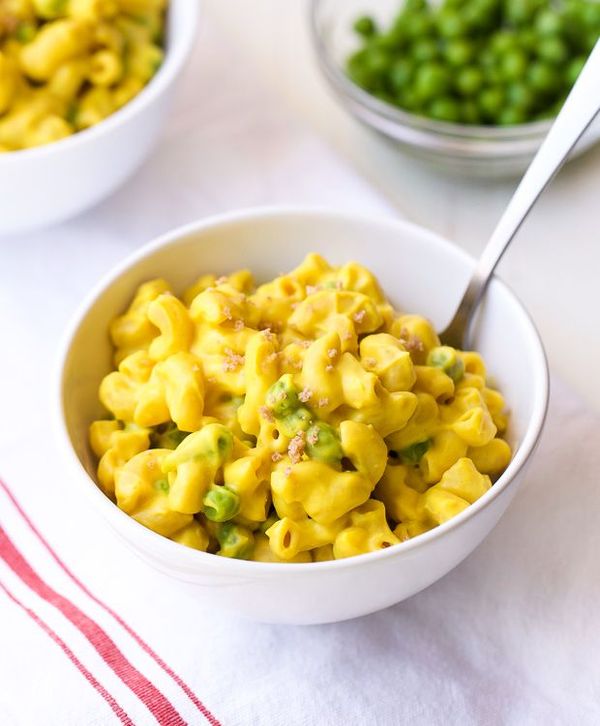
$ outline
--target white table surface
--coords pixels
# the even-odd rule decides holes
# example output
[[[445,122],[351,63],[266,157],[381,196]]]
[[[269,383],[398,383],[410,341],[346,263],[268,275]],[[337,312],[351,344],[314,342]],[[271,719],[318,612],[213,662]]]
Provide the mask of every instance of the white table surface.
[[[349,117],[332,98],[315,64],[307,27],[308,0],[203,0],[204,12],[235,38],[247,60],[256,66],[265,80],[294,111],[328,140],[345,158],[407,218],[443,234],[475,255],[482,248],[516,185],[516,181],[493,182],[469,181],[441,176],[402,153]],[[546,345],[551,367],[573,386],[596,410],[600,411],[600,376],[596,375],[600,356],[600,235],[597,230],[600,207],[600,146],[566,166],[530,217],[500,267],[500,273],[522,299],[534,317]]]

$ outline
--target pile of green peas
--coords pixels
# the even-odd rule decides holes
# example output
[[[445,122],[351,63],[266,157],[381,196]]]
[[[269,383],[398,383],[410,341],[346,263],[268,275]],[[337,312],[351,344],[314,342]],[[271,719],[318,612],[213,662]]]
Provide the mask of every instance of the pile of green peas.
[[[458,123],[508,126],[552,117],[557,114],[600,35],[600,2],[592,0],[445,0],[436,4],[425,0],[405,0],[400,12],[389,28],[379,28],[371,16],[362,16],[355,21],[354,29],[361,39],[362,47],[347,59],[346,67],[349,77],[364,90],[384,101],[412,113],[442,121]]]

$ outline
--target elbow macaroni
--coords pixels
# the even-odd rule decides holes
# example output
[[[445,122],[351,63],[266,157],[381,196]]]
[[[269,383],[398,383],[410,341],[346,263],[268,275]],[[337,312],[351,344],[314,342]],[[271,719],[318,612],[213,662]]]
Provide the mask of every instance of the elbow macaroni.
[[[101,121],[130,100],[150,81],[163,60],[162,37],[167,0],[3,0],[0,4],[0,151],[7,152],[38,146],[62,139]]]
[[[481,497],[509,464],[512,449],[502,437],[507,421],[502,395],[488,386],[484,362],[479,355],[442,346],[431,324],[420,316],[395,314],[372,274],[354,262],[335,268],[313,253],[293,271],[256,288],[248,270],[220,278],[205,274],[178,298],[163,279],[147,282],[139,288],[130,306],[110,327],[116,367],[100,384],[100,400],[114,418],[91,423],[90,444],[98,460],[98,484],[117,505],[143,525],[179,543],[218,555],[262,561],[299,563],[347,557],[391,547],[447,521]]]

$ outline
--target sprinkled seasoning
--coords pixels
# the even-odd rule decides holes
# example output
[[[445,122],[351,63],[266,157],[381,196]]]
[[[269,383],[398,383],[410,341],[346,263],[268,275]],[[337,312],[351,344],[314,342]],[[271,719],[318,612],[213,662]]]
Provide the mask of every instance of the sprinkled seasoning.
[[[271,456],[272,461],[276,463],[282,460],[283,456],[282,454],[278,452],[274,452]]]
[[[311,398],[313,394],[311,390],[309,388],[305,387],[298,395],[299,400],[304,403],[308,402]]]
[[[299,431],[291,440],[288,447],[288,454],[291,462],[295,464],[300,462],[304,453],[306,444],[305,433],[304,431]]]
[[[362,323],[365,317],[366,313],[364,309],[362,309],[353,314],[353,320],[358,323]]]
[[[263,419],[267,421],[272,422],[274,421],[274,417],[272,411],[265,405],[264,405],[259,408],[259,412]]]

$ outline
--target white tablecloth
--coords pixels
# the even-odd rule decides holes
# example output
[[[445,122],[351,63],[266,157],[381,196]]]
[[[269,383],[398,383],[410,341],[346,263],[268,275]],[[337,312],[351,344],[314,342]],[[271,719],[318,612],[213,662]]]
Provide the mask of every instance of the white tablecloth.
[[[70,223],[34,235],[0,240],[0,475],[9,488],[0,487],[0,718],[2,726],[81,726],[120,723],[345,726],[412,724],[513,725],[594,724],[600,722],[600,550],[598,451],[600,447],[600,423],[572,393],[555,380],[548,427],[521,494],[491,536],[466,562],[428,590],[389,610],[347,623],[315,627],[257,626],[208,609],[203,602],[151,570],[124,548],[64,482],[65,467],[54,445],[51,416],[56,343],[80,298],[106,269],[144,241],[176,225],[205,214],[260,203],[307,203],[389,213],[384,203],[315,137],[293,123],[275,99],[261,90],[235,51],[206,27],[182,85],[177,104],[159,147],[136,177],[104,204]],[[11,491],[52,550],[44,546],[6,492]]]

